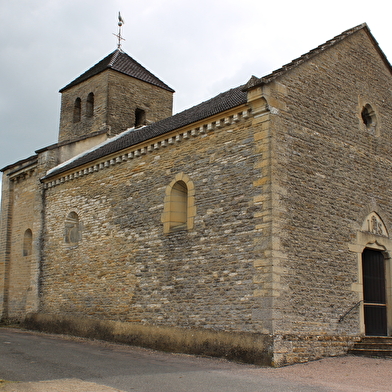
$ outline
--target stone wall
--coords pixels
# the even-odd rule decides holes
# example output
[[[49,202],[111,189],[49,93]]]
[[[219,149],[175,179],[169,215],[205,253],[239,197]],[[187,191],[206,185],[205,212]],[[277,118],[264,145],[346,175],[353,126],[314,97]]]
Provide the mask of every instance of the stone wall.
[[[108,73],[100,73],[90,79],[62,92],[61,102],[60,123],[59,142],[69,141],[101,130],[107,128],[107,119],[106,112],[108,103],[107,90],[107,86]],[[94,117],[87,117],[86,112],[86,103],[88,95],[91,91],[94,95]],[[81,98],[81,117],[80,121],[75,123],[73,118],[75,101],[77,98]]]
[[[142,109],[145,113],[146,117],[144,126],[171,116],[172,114],[173,96],[172,92],[114,71],[110,71],[108,77],[108,110],[107,114],[108,120],[108,124],[111,128],[112,132],[116,134],[135,125],[135,109]]]
[[[341,323],[338,319],[361,298],[358,255],[349,249],[368,213],[374,209],[386,222],[390,221],[388,172],[390,167],[389,150],[390,109],[386,105],[391,75],[364,31],[360,31],[266,85],[253,89],[248,93],[253,116],[226,127],[212,130],[157,151],[141,146],[138,159],[126,160],[111,157],[105,170],[81,170],[77,179],[59,184],[47,190],[47,228],[42,283],[42,309],[43,313],[99,318],[168,327],[198,328],[236,332],[260,333],[274,337],[274,356],[272,362],[277,365],[343,353],[362,332],[360,307],[356,308]],[[194,183],[196,212],[193,230],[164,234],[161,221],[166,188],[178,173],[184,173]],[[81,242],[73,248],[63,243],[64,227],[58,225],[72,210],[78,214],[83,226]],[[362,109],[369,103],[377,116],[377,126],[369,127],[362,118]],[[359,48],[366,48],[366,57]]]
[[[36,240],[36,233],[34,229],[34,216],[32,207],[34,203],[36,189],[35,176],[33,174],[23,179],[14,180],[13,184],[13,217],[11,226],[12,238],[10,257],[12,261],[10,265],[9,284],[9,312],[8,317],[12,319],[18,319],[23,318],[26,312],[26,304],[28,292],[30,287],[32,252],[28,252],[24,253],[24,238],[26,230],[34,231],[33,241]]]
[[[33,243],[37,237],[36,225],[34,213],[34,204],[36,200],[37,185],[36,172],[37,161],[35,157],[31,160],[4,172],[2,201],[3,205],[2,224],[7,227],[7,233],[2,232],[3,239],[1,261],[4,268],[0,286],[3,295],[1,319],[21,319],[25,317],[28,304],[29,291],[31,291],[31,280],[33,252]],[[25,237],[29,237],[30,231],[32,235],[32,241],[24,242]]]
[[[85,174],[46,189],[45,238],[41,283],[41,311],[45,313],[89,317],[154,325],[246,332],[261,332],[266,320],[259,313],[260,280],[254,280],[255,260],[259,260],[259,250],[255,238],[262,234],[261,223],[270,221],[261,214],[260,191],[261,184],[254,183],[260,172],[260,150],[253,135],[262,126],[260,121],[252,127],[252,119],[244,119],[208,132],[205,127],[198,135],[185,138],[179,143],[165,143],[165,147],[125,160],[109,159],[102,170],[81,170]],[[193,230],[182,230],[164,234],[161,220],[166,188],[178,173],[185,173],[194,184],[196,213]],[[79,216],[81,231],[81,242],[71,245],[64,242],[65,220],[70,212],[76,212]]]
[[[39,155],[26,159],[4,169],[2,183],[1,245],[0,250],[0,319],[8,322],[24,320],[26,314],[38,311],[38,284],[42,244],[43,223],[42,218],[43,209],[42,186],[40,179],[48,169],[52,167],[57,161],[57,150],[43,152]],[[31,232],[31,241],[25,242],[26,231]]]
[[[265,91],[270,102],[280,100],[279,115],[272,116],[273,150],[273,181],[275,192],[274,228],[279,238],[277,245],[278,258],[273,261],[279,269],[278,280],[281,288],[277,305],[279,315],[274,332],[278,334],[294,334],[306,336],[354,336],[364,332],[360,328],[360,313],[358,308],[340,324],[338,319],[361,298],[362,293],[353,289],[361,279],[357,254],[350,251],[349,244],[353,242],[366,216],[370,211],[375,210],[385,222],[391,222],[392,215],[391,152],[392,113],[390,104],[391,74],[363,30],[288,72]],[[365,125],[361,115],[364,106],[368,103],[375,109],[378,125],[374,128]]]
[[[9,181],[3,181],[7,174],[2,174],[2,190],[1,205],[0,228],[0,321],[8,314],[9,270],[10,260],[9,255],[10,239],[9,232],[11,225],[10,217],[12,213],[12,205],[10,202],[10,185]]]

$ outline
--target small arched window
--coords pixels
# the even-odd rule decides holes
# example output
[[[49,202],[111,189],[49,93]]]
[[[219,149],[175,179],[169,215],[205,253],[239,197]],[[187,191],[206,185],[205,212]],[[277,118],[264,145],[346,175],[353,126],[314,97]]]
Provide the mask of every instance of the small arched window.
[[[81,120],[81,100],[78,96],[78,99],[77,97],[74,104],[73,121],[75,124]]]
[[[24,234],[23,243],[23,256],[30,256],[32,253],[32,231],[29,229],[27,229]]]
[[[377,118],[376,114],[374,110],[370,104],[366,104],[362,109],[361,113],[361,117],[364,124],[369,131],[373,133],[376,131],[377,127]]]
[[[94,111],[94,95],[91,91],[88,95],[86,103],[86,116],[89,117],[93,117]]]
[[[65,223],[65,243],[70,244],[75,244],[79,242],[81,238],[81,233],[79,219],[78,214],[75,212],[71,212],[67,217]]]
[[[189,230],[193,228],[194,218],[196,214],[196,210],[194,204],[194,187],[192,182],[186,174],[179,173],[166,189],[166,194],[164,202],[164,211],[162,217],[162,221],[164,225],[164,232],[167,233],[178,230],[185,229]]]
[[[146,125],[146,114],[144,110],[142,109],[137,108],[135,111],[135,125],[134,123],[135,128],[137,128]]]

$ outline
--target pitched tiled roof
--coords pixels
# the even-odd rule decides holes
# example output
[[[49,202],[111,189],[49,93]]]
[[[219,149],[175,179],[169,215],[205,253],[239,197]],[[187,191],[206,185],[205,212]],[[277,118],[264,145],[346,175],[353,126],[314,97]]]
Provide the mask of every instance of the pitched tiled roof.
[[[69,162],[58,167],[51,171],[45,178],[48,178],[93,161],[155,137],[204,119],[243,104],[247,102],[247,93],[243,91],[243,85],[220,94],[213,98],[189,109],[157,122],[142,128],[131,131],[126,131],[121,135],[89,152],[76,157]]]
[[[132,77],[143,81],[167,90],[173,92],[175,91],[172,89],[124,52],[118,49],[117,49],[80,76],[60,90],[60,93],[108,69],[111,69]]]

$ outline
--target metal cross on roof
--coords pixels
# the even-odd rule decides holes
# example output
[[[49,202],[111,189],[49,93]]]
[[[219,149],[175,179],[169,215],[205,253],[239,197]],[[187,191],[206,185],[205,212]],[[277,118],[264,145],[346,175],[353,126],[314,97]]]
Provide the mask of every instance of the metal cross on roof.
[[[117,46],[120,51],[121,49],[121,40],[125,40],[121,35],[121,29],[123,24],[125,23],[121,16],[120,12],[119,11],[118,18],[118,34],[112,34],[114,35],[118,38],[118,42]]]

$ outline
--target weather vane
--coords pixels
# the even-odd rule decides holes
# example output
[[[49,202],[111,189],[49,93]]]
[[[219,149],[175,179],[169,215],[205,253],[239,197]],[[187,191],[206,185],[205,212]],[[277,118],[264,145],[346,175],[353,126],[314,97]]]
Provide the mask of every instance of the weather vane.
[[[118,45],[117,45],[119,50],[121,50],[121,40],[125,40],[121,35],[121,29],[123,24],[125,23],[121,16],[120,12],[119,11],[118,18],[118,34],[112,34],[115,35],[118,39]]]

